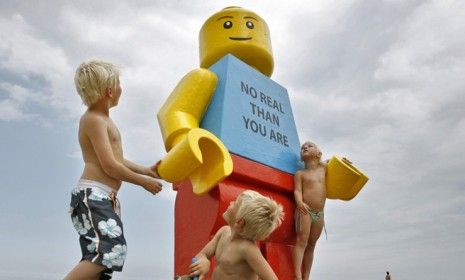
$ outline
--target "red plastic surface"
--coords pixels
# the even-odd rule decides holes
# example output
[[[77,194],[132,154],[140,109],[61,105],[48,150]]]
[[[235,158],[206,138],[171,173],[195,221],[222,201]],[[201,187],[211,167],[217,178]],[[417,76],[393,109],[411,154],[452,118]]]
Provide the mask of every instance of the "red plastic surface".
[[[176,184],[172,187],[177,191],[175,206],[175,275],[183,275],[187,274],[191,260],[207,243],[220,227],[226,224],[222,215],[232,201],[243,191],[249,189],[257,191],[264,195],[272,198],[284,206],[285,218],[281,226],[266,240],[260,243],[261,250],[280,280],[292,279],[293,275],[292,260],[292,247],[295,242],[294,220],[293,176],[287,173],[232,154],[234,169],[232,174],[206,195],[198,196],[193,194],[191,185],[188,181]],[[209,274],[206,279],[211,279]]]

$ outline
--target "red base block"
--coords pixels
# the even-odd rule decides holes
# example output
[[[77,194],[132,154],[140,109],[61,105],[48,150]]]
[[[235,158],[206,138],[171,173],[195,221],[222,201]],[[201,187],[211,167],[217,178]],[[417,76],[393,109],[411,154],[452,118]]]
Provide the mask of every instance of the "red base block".
[[[294,276],[293,262],[292,258],[294,246],[267,242],[261,246],[262,252],[265,257],[272,268],[280,280],[294,280]]]
[[[175,275],[183,275],[187,274],[191,260],[208,242],[220,227],[226,224],[222,215],[232,201],[243,191],[249,189],[257,191],[264,195],[272,198],[283,206],[285,213],[285,218],[282,224],[265,242],[261,243],[262,252],[280,279],[292,279],[293,274],[291,249],[295,242],[294,220],[293,176],[289,174],[237,156],[233,155],[234,169],[232,174],[206,195],[200,196],[193,194],[190,182],[184,182],[176,184],[172,187],[177,191],[175,206]],[[211,279],[209,275],[206,279]]]

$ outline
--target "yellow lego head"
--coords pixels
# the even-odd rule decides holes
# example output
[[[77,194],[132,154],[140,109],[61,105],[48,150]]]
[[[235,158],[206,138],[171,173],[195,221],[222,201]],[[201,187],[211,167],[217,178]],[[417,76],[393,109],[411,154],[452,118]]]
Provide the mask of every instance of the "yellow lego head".
[[[199,37],[200,49],[200,66],[204,68],[209,67],[224,56],[229,53],[235,56],[256,69],[268,77],[272,74],[274,65],[269,30],[267,24],[263,19],[253,12],[239,7],[227,7],[211,16],[203,25],[200,31]]]

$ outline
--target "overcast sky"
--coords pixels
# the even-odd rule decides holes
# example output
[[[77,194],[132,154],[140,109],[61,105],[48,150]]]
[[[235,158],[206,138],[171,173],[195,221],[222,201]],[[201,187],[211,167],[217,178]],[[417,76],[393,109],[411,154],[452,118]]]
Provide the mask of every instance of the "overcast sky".
[[[98,57],[121,65],[123,94],[119,106],[110,112],[121,131],[126,158],[145,165],[151,164],[165,155],[156,116],[157,111],[179,80],[189,71],[198,67],[198,33],[202,24],[210,15],[227,6],[236,5],[251,9],[264,18],[270,29],[275,61],[274,80],[288,89],[301,142],[310,139],[319,144],[326,158],[336,155],[346,156],[370,177],[369,182],[351,202],[328,200],[325,216],[329,240],[323,235],[318,244],[311,279],[339,280],[344,279],[383,279],[386,269],[391,272],[393,280],[460,280],[465,274],[465,67],[465,1],[403,1],[399,0],[347,1],[183,1],[80,1],[0,1],[0,189],[2,196],[0,207],[0,279],[61,279],[80,259],[78,239],[68,215],[70,191],[80,177],[83,165],[77,138],[77,121],[85,109],[74,88],[74,70],[84,60]],[[124,272],[115,274],[114,279],[173,279],[173,211],[175,194],[168,183],[159,196],[151,196],[143,188],[124,183],[120,194],[128,251]]]

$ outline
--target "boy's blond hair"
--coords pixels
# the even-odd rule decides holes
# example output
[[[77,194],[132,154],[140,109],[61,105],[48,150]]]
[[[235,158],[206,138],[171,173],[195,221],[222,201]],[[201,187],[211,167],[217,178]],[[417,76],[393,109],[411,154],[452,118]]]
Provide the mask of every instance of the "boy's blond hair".
[[[85,105],[90,106],[94,104],[104,96],[106,89],[110,88],[113,89],[116,87],[120,72],[117,66],[111,63],[102,60],[92,59],[81,64],[76,70],[74,81],[77,91]]]
[[[264,240],[281,224],[284,217],[283,207],[275,201],[270,198],[264,196],[257,192],[251,190],[247,190],[240,194],[238,198],[240,204],[236,216],[237,220],[241,219],[245,222],[243,230],[240,234],[240,236],[246,239],[254,241],[259,240]]]

